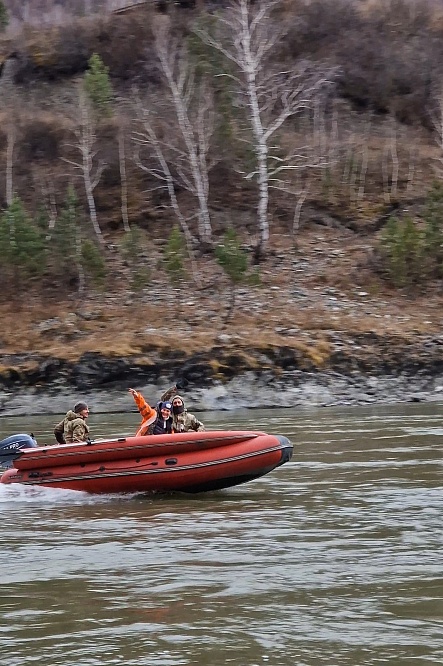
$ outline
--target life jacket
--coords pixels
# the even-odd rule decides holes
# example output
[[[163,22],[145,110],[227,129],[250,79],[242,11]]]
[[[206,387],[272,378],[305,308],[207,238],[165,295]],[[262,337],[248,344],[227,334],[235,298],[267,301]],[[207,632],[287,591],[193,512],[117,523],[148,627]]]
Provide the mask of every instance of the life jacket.
[[[148,432],[151,434],[156,434],[154,435],[163,434],[171,434],[173,431],[173,421],[172,417],[167,418],[169,419],[164,420],[160,413],[154,422],[150,427]]]

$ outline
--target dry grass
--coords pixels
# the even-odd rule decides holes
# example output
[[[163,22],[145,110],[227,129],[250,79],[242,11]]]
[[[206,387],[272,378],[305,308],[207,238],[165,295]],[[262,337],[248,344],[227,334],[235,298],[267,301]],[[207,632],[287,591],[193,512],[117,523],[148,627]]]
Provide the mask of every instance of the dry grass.
[[[275,236],[274,249],[276,256],[268,259],[263,268],[266,277],[261,287],[242,289],[237,299],[237,309],[231,322],[224,323],[228,285],[219,280],[210,290],[196,291],[189,283],[177,297],[167,289],[167,277],[159,274],[151,290],[159,297],[153,302],[149,290],[137,300],[129,297],[123,285],[120,292],[91,298],[81,303],[29,301],[19,310],[9,302],[0,304],[1,327],[0,354],[34,354],[74,361],[86,352],[99,352],[110,357],[133,357],[148,364],[154,355],[169,356],[177,352],[184,358],[216,348],[229,350],[237,356],[235,364],[250,368],[255,367],[260,350],[269,356],[283,348],[292,349],[319,368],[326,363],[332,350],[331,341],[335,335],[349,337],[370,333],[407,340],[422,336],[437,336],[441,332],[443,299],[438,286],[422,295],[391,290],[380,281],[370,292],[364,269],[357,273],[357,281],[350,280],[350,257],[363,251],[361,239],[342,230],[316,228],[301,235],[298,251],[287,250],[287,236]],[[206,280],[210,282],[213,267],[209,259],[201,264]],[[301,258],[308,268],[303,272],[294,272],[294,257]],[[215,375],[223,376],[223,360],[221,366],[213,368]],[[334,247],[339,247],[341,251],[334,254]],[[4,366],[9,368],[9,361],[4,360]]]

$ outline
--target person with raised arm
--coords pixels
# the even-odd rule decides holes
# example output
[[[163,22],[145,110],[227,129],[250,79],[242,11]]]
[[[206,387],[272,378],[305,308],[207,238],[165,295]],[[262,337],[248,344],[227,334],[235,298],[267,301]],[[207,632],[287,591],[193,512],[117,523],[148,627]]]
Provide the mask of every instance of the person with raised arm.
[[[161,397],[161,401],[170,400],[172,403],[172,424],[174,432],[203,431],[205,430],[204,424],[196,418],[194,414],[188,412],[182,396],[177,393],[188,384],[187,380],[181,379],[172,387],[167,390]]]
[[[142,394],[134,389],[130,388],[128,389],[132,396],[142,417],[142,422],[135,436],[141,436],[151,434],[168,434],[174,432],[172,423],[173,421],[171,414],[172,410],[172,404],[167,401],[161,401],[155,409],[148,404]]]

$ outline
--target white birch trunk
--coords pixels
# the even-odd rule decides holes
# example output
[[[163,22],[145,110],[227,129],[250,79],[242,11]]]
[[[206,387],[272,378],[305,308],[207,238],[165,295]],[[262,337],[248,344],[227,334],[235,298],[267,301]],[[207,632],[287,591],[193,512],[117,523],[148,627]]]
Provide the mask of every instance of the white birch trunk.
[[[157,179],[168,192],[171,207],[175,214],[184,236],[188,252],[191,262],[193,277],[196,284],[200,286],[201,282],[199,277],[193,249],[193,238],[186,220],[181,210],[177,199],[174,180],[168,162],[163,151],[162,146],[151,121],[149,111],[143,109],[140,102],[138,104],[138,116],[144,130],[142,133],[134,133],[134,141],[140,145],[145,145],[152,149],[157,163],[160,168],[153,168],[148,166],[143,163],[138,154],[135,155],[135,160],[139,167],[153,178]]]
[[[126,161],[125,140],[124,131],[120,128],[118,135],[119,171],[120,169],[121,189],[121,209],[123,225],[125,232],[130,232],[129,218],[128,213],[128,191],[126,167]]]
[[[98,220],[94,195],[94,190],[99,182],[105,166],[104,162],[99,162],[98,165],[94,165],[94,159],[96,155],[94,148],[96,142],[96,138],[94,124],[90,110],[83,91],[80,89],[79,94],[80,126],[74,131],[79,142],[74,146],[80,153],[82,161],[76,162],[63,158],[64,161],[71,165],[81,173],[89,209],[90,219],[99,243],[104,246],[104,240]]]
[[[78,295],[81,300],[85,294],[86,286],[85,274],[82,260],[82,240],[80,230],[78,225],[76,229],[75,246],[76,253],[75,251],[78,276]]]
[[[91,178],[92,161],[90,154],[85,151],[83,154],[83,176],[85,191],[89,209],[91,221],[95,232],[100,243],[104,245],[104,241],[98,220],[94,196],[93,194],[94,188]]]
[[[269,224],[268,215],[269,193],[268,147],[262,122],[258,97],[257,74],[257,65],[251,49],[251,36],[249,24],[249,14],[246,3],[242,2],[242,45],[245,61],[245,69],[250,115],[255,142],[255,148],[257,159],[258,182],[259,196],[257,211],[259,234],[259,243],[258,254],[261,255],[269,240]]]
[[[392,166],[391,189],[391,196],[395,198],[398,196],[398,190],[399,168],[399,161],[397,147],[397,136],[395,127],[393,126],[392,130],[391,145],[390,151],[391,153]]]
[[[193,75],[187,62],[182,63],[182,70],[177,74],[174,70],[174,63],[177,57],[177,53],[174,46],[169,44],[170,36],[165,32],[157,42],[156,47],[162,71],[168,84],[177,119],[179,129],[184,142],[190,171],[193,189],[198,202],[198,226],[200,239],[205,245],[210,245],[212,241],[212,229],[208,203],[209,188],[208,167],[206,159],[207,147],[207,134],[201,126],[202,118],[197,118],[196,127],[192,122],[189,115],[187,106],[189,97],[194,93],[193,84],[189,82]],[[199,100],[198,104],[203,104],[204,100]],[[191,90],[186,88],[187,83]]]
[[[15,129],[12,123],[8,123],[7,132],[6,161],[6,202],[8,207],[11,205],[14,197],[13,178],[14,155],[15,139]]]
[[[294,209],[293,221],[292,226],[292,234],[294,235],[298,232],[300,228],[300,224],[301,214],[302,208],[307,196],[309,189],[308,184],[300,193],[297,199],[296,205]]]
[[[289,71],[277,71],[270,57],[282,34],[283,26],[275,25],[272,11],[280,0],[260,0],[252,4],[249,0],[237,0],[230,8],[228,13],[221,15],[218,21],[218,33],[196,28],[196,32],[203,42],[219,51],[235,66],[236,74],[226,71],[225,75],[235,82],[240,98],[246,100],[247,117],[253,138],[253,148],[256,158],[255,170],[244,175],[247,180],[254,179],[257,183],[258,194],[257,211],[257,224],[259,232],[258,257],[265,252],[270,236],[269,205],[269,191],[274,177],[285,169],[295,168],[290,155],[282,160],[278,152],[278,141],[275,136],[287,119],[312,106],[321,91],[332,80],[317,68],[301,63],[299,68]],[[270,169],[271,160],[279,166]]]
[[[52,181],[49,176],[47,183],[45,178],[41,184],[41,189],[46,208],[48,215],[48,232],[46,236],[46,241],[49,241],[51,239],[52,233],[56,225],[57,217],[57,208],[54,187]]]

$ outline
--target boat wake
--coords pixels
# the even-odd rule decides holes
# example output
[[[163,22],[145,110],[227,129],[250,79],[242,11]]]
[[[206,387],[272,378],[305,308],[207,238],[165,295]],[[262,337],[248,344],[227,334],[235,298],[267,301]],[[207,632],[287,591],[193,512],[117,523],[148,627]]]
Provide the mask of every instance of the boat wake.
[[[27,486],[19,484],[0,484],[0,511],[17,507],[22,505],[33,504],[40,506],[71,505],[92,505],[101,504],[112,501],[129,501],[142,493],[113,494],[93,495],[87,492],[55,488],[51,488],[34,486]]]
[[[78,501],[82,502],[88,497],[87,493],[77,491],[54,489],[42,487],[30,486],[26,486],[19,484],[9,484],[11,485],[0,484],[0,506],[13,504],[36,503],[40,504],[45,503],[56,504],[71,503]]]

